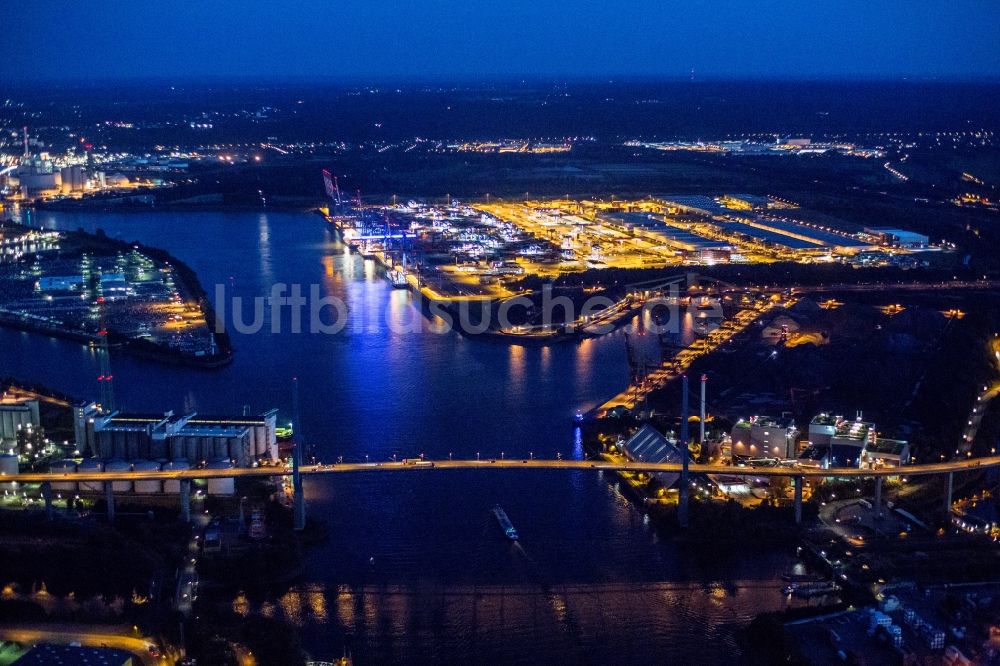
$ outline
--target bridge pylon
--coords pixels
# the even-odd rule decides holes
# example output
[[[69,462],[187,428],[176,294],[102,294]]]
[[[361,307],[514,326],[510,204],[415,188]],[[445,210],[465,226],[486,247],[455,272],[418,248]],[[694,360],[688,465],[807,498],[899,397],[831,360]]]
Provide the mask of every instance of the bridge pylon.
[[[305,529],[306,516],[302,475],[300,469],[304,444],[299,411],[299,398],[298,381],[296,376],[293,380],[293,435],[295,439],[295,444],[293,450],[293,529],[300,532]]]

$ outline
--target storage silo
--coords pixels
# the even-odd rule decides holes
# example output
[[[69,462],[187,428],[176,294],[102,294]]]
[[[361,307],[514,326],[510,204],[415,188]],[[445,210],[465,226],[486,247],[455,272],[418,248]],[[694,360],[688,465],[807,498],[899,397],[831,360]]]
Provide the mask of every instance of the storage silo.
[[[227,434],[221,434],[220,436],[213,438],[213,449],[211,459],[219,459],[223,458],[227,459],[231,459],[230,451],[234,448],[234,443],[236,438]]]
[[[146,437],[145,433],[134,430],[127,432],[125,458],[128,460],[136,460],[141,459],[148,453],[142,449],[148,449],[144,444]]]
[[[136,493],[149,494],[159,494],[162,489],[162,480],[147,479],[139,480],[134,480],[134,489]],[[161,466],[158,462],[150,460],[141,460],[133,462],[133,470],[137,472],[149,472],[160,471]]]
[[[111,473],[130,472],[132,467],[129,462],[122,460],[110,460],[105,466],[105,473]],[[132,489],[132,480],[122,480],[112,482],[112,490],[115,492],[130,492]]]
[[[161,468],[165,471],[183,471],[191,469],[191,465],[187,460],[180,458],[164,464]],[[180,480],[174,479],[168,479],[163,482],[163,490],[165,493],[180,494]]]
[[[233,477],[222,477],[218,478],[207,478],[207,491],[209,495],[231,495],[235,494],[235,481]],[[208,470],[229,470],[233,469],[233,465],[231,461],[227,459],[211,461],[207,466]]]
[[[97,456],[104,460],[110,459],[114,457],[114,432],[109,430],[102,430],[95,433],[96,443],[96,452]]]
[[[123,460],[127,459],[128,453],[128,443],[129,435],[128,431],[113,431],[112,434],[113,441],[112,450],[112,459],[114,460],[118,459]]]
[[[258,441],[263,440],[265,451],[260,453],[266,454],[272,461],[277,461],[279,457],[276,436],[277,410],[273,409],[263,414],[263,426],[255,428],[257,432]],[[258,452],[260,452],[260,445],[258,445]]]
[[[172,453],[168,451],[167,440],[163,437],[152,437],[149,443],[148,458],[154,460],[165,458]]]
[[[260,427],[256,425],[253,425],[248,428],[247,439],[249,451],[251,455],[255,459],[264,454],[265,445],[260,435]]]
[[[49,473],[55,475],[75,474],[78,465],[72,459],[65,459],[54,462],[50,464]],[[76,492],[76,481],[51,481],[51,490],[63,492]]]
[[[192,436],[185,436],[185,453],[184,458],[193,464],[205,459],[202,455],[200,438]]]
[[[174,435],[169,438],[167,447],[168,451],[167,456],[170,460],[177,460],[185,458],[185,438],[181,435]]]
[[[235,460],[238,467],[251,467],[256,458],[255,453],[251,439],[253,430],[248,427],[231,439],[229,447],[228,456],[231,460]]]
[[[104,468],[104,464],[100,459],[94,458],[89,458],[81,461],[77,468],[77,474],[90,474],[103,472]],[[104,488],[102,481],[80,481],[79,486],[79,492],[102,492]]]

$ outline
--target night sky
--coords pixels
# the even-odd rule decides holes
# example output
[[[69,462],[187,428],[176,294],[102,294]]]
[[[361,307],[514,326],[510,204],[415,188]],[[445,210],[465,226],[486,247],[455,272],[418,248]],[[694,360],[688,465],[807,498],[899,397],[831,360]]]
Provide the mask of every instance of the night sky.
[[[697,78],[992,78],[1000,75],[1000,4],[991,0],[756,0],[752,1],[590,0],[339,1],[331,0],[256,1],[84,2],[41,0],[18,3],[0,0],[5,40],[0,79],[25,81],[54,79],[244,77],[325,77],[339,79],[479,79],[493,77],[648,77],[687,78],[693,68]]]

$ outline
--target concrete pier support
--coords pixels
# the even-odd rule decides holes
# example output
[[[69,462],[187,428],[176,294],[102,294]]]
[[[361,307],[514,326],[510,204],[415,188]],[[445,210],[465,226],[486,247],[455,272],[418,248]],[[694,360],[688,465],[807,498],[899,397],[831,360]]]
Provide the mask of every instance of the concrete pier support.
[[[700,380],[700,396],[699,443],[704,446],[705,445],[706,431],[706,391],[707,375],[703,374]]]
[[[877,521],[883,517],[882,508],[882,499],[883,477],[880,476],[876,478],[874,505],[873,507],[874,511],[874,516]]]
[[[305,530],[306,515],[305,508],[304,493],[302,485],[301,476],[299,482],[295,487],[293,493],[293,525],[295,530],[300,531]]]
[[[109,481],[105,481],[104,485],[107,508],[107,515],[109,523],[114,522],[115,516],[115,509],[113,488],[113,484]]]
[[[682,468],[679,483],[679,489],[678,522],[681,528],[687,528],[689,523],[689,428],[688,378],[686,374],[682,378],[682,401],[680,431],[678,446],[682,461]]]
[[[51,482],[46,481],[41,484],[41,490],[44,502],[46,517],[48,520],[52,520],[53,516],[53,503]]]
[[[292,453],[293,473],[293,530],[300,531],[305,530],[305,506],[302,475],[300,470],[305,443],[304,436],[299,432],[301,425],[299,413],[299,398],[297,378],[293,378],[293,408],[294,416],[293,427],[296,442]]]
[[[801,524],[802,518],[802,502],[803,480],[803,476],[793,476],[794,492],[794,519],[796,524]]]
[[[948,472],[946,479],[945,506],[946,515],[950,515],[952,502],[953,488],[953,472]]]
[[[191,479],[183,479],[179,481],[180,493],[180,500],[181,506],[180,515],[182,522],[191,523]]]

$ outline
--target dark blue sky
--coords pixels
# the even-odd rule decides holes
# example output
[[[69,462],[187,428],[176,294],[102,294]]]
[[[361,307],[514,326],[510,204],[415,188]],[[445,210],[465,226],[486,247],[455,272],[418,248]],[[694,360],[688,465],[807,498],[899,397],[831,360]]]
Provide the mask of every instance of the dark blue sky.
[[[18,3],[2,0],[4,48],[0,77],[16,80],[159,77],[325,77],[349,79],[480,78],[515,76],[642,77],[686,77],[693,67],[698,78],[896,78],[905,77],[975,78],[1000,77],[1000,2],[989,0],[763,0],[726,1],[620,0],[391,1],[273,0],[134,2],[87,2],[40,0]]]

